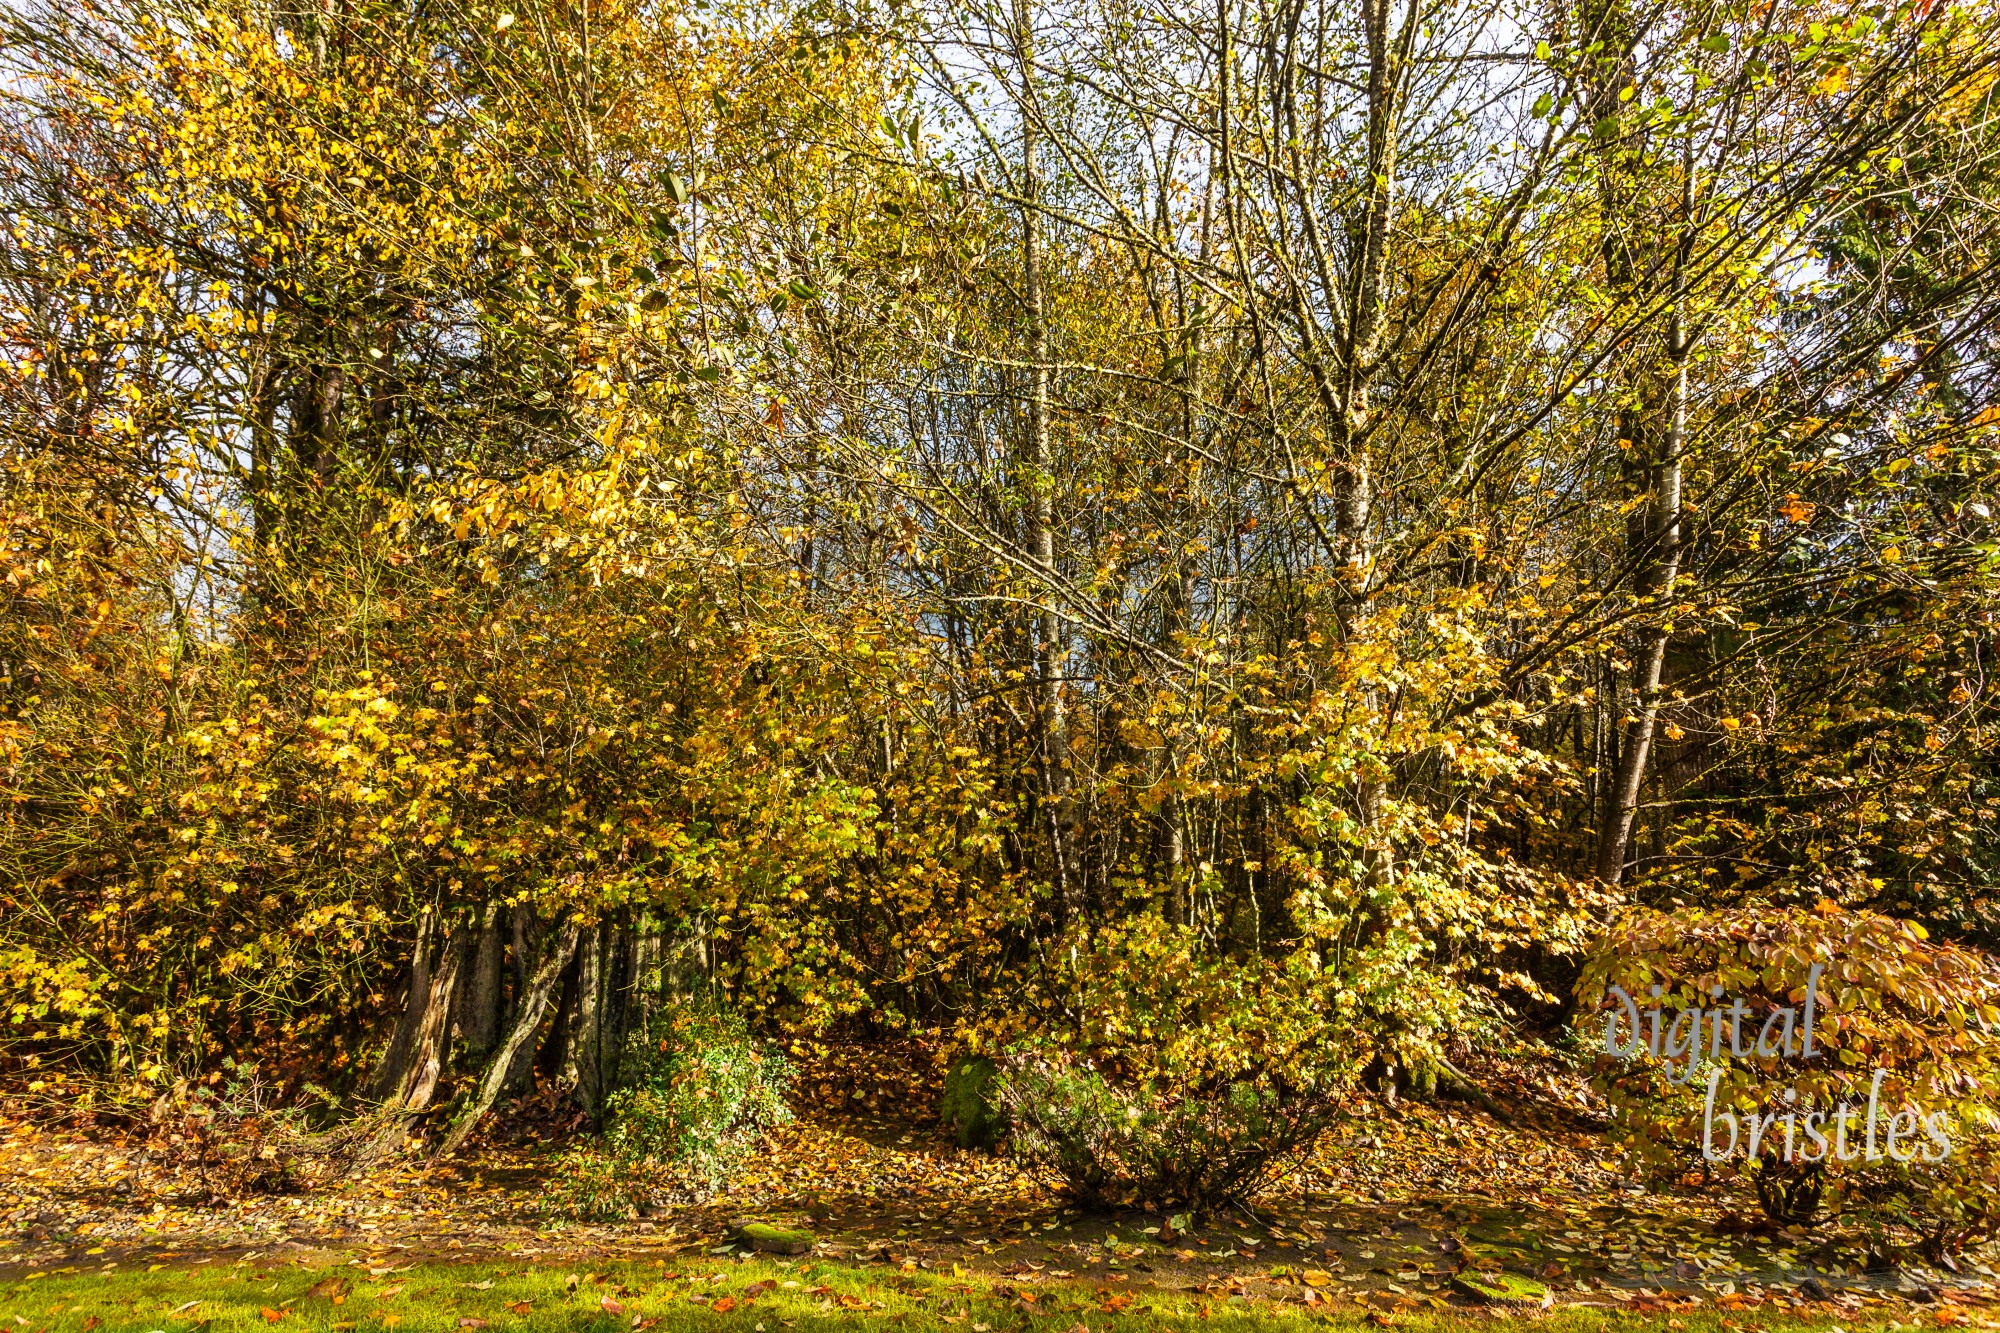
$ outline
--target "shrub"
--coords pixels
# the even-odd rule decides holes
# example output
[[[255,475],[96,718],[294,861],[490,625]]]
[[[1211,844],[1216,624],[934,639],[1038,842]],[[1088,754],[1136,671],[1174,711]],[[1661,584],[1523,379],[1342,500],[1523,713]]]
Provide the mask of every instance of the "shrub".
[[[552,1216],[584,1222],[613,1222],[630,1220],[671,1200],[673,1182],[670,1172],[656,1170],[644,1163],[621,1162],[607,1152],[601,1140],[587,1140],[571,1144],[550,1160],[542,1209]]]
[[[314,1110],[324,1111],[333,1104],[330,1095],[308,1084],[302,1091],[313,1101],[286,1103],[256,1067],[225,1056],[215,1086],[183,1080],[156,1101],[150,1113],[148,1154],[177,1191],[208,1203],[253,1196],[305,1192],[342,1173],[365,1134],[354,1124],[315,1134],[310,1126]]]
[[[1027,1162],[1058,1174],[1078,1199],[1093,1206],[1134,1205],[1207,1212],[1253,1193],[1289,1154],[1307,1145],[1325,1129],[1375,1051],[1340,1013],[1339,995],[1305,951],[1280,959],[1203,959],[1189,931],[1143,919],[1105,932],[1065,965],[1068,1022],[1052,1022],[1042,1034],[1016,1042],[1001,1063],[996,1099],[1012,1125],[1011,1148]]]
[[[980,1056],[963,1056],[953,1063],[946,1076],[940,1103],[940,1117],[952,1130],[959,1147],[968,1149],[993,1147],[1005,1130],[1005,1120],[994,1098],[999,1067],[992,1059]]]
[[[1276,1081],[1247,1079],[1207,1088],[1177,1088],[1162,1080],[1117,1086],[1096,1069],[1065,1057],[1030,1058],[1011,1061],[1002,1086],[1004,1102],[1013,1124],[1012,1144],[1023,1157],[1058,1171],[1078,1201],[1094,1207],[1135,1206],[1163,1209],[1185,1207],[1199,1216],[1253,1193],[1285,1156],[1311,1142],[1330,1123],[1333,1102]]]
[[[719,1191],[768,1129],[792,1118],[783,1096],[792,1071],[784,1058],[753,1038],[741,1016],[712,1005],[696,1004],[659,1018],[630,1041],[618,1068],[619,1085],[607,1098],[603,1132],[597,1142],[575,1146],[556,1159],[550,1211],[587,1220],[616,1220],[671,1202],[704,1200]]]
[[[1936,1255],[1991,1235],[2000,1221],[2000,1176],[1995,1175],[1993,1100],[2000,1078],[2000,966],[1982,953],[1930,941],[1920,925],[1825,905],[1818,912],[1761,909],[1632,914],[1614,928],[1583,970],[1577,993],[1586,1011],[1602,1008],[1596,1084],[1612,1106],[1614,1136],[1642,1163],[1672,1174],[1692,1166],[1749,1180],[1767,1214],[1785,1223],[1807,1220],[1825,1201],[1866,1209],[1912,1230],[1920,1247]],[[1899,1130],[1908,1161],[1886,1151],[1890,1128]]]
[[[606,1145],[618,1160],[670,1163],[696,1193],[713,1193],[750,1152],[766,1130],[792,1118],[783,1096],[792,1071],[784,1057],[752,1038],[742,1017],[718,1008],[697,1005],[654,1024],[630,1044],[620,1067],[620,1086],[607,1100]]]

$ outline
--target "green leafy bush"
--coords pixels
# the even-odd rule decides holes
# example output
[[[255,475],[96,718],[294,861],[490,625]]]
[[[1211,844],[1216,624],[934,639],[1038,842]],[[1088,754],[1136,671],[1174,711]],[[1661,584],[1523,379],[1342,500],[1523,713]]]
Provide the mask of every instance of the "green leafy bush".
[[[613,1222],[633,1219],[671,1200],[674,1185],[671,1173],[644,1163],[621,1162],[608,1153],[600,1140],[573,1143],[550,1160],[542,1209],[552,1217],[589,1222]]]
[[[597,1141],[570,1149],[556,1160],[549,1208],[557,1214],[588,1220],[615,1220],[675,1201],[699,1201],[718,1192],[768,1129],[792,1118],[783,1096],[792,1073],[786,1059],[754,1038],[739,1014],[700,1003],[663,1016],[631,1040],[619,1067],[619,1085],[607,1098],[603,1133]]]
[[[1001,1063],[995,1097],[1011,1125],[1011,1146],[1023,1160],[1058,1174],[1077,1198],[1093,1206],[1136,1205],[1206,1212],[1249,1195],[1293,1152],[1311,1143],[1335,1118],[1340,1100],[1376,1052],[1342,1008],[1340,987],[1307,950],[1279,959],[1203,958],[1190,932],[1151,919],[1105,931],[1064,965],[1069,1019],[1015,1042]]]
[[[1005,1119],[994,1099],[995,1083],[1000,1069],[995,1061],[982,1056],[962,1056],[953,1063],[946,1076],[940,1103],[940,1118],[951,1128],[960,1148],[991,1148],[1005,1131]]]
[[[1013,1122],[1012,1145],[1024,1158],[1057,1171],[1080,1202],[1096,1207],[1188,1208],[1198,1216],[1253,1193],[1286,1155],[1311,1142],[1331,1121],[1333,1101],[1274,1080],[1251,1078],[1205,1088],[1178,1088],[1163,1080],[1116,1085],[1096,1068],[1064,1058],[1029,1058],[1012,1059],[1003,1078],[1002,1097]]]
[[[788,1061],[753,1038],[740,1015],[702,1005],[677,1012],[634,1040],[620,1066],[620,1086],[607,1100],[606,1146],[620,1160],[671,1163],[696,1193],[714,1193],[769,1128],[792,1118],[783,1096],[791,1074]]]

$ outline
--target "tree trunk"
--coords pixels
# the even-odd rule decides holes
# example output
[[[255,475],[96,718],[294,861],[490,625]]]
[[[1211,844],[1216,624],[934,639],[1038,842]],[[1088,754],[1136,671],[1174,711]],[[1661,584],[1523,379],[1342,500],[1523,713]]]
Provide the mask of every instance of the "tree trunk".
[[[368,1085],[368,1095],[375,1101],[385,1101],[404,1079],[417,1026],[421,1021],[431,986],[433,938],[436,932],[435,914],[427,908],[420,917],[404,997],[404,1007],[388,1045]]]
[[[619,1073],[633,998],[634,974],[633,970],[635,937],[629,926],[607,922],[601,927],[604,940],[603,991],[597,1035],[600,1113],[603,1099],[618,1087]]]
[[[500,906],[496,902],[485,907],[477,934],[472,966],[469,971],[460,1031],[470,1055],[481,1060],[492,1050],[500,1035],[504,946],[499,922]]]
[[[413,1030],[408,1060],[401,1078],[384,1099],[387,1107],[413,1113],[427,1109],[449,1061],[454,999],[467,951],[467,930],[446,931],[440,943],[440,958],[430,977],[430,983],[421,996],[422,1008]]]
[[[484,1069],[472,1104],[462,1114],[441,1147],[441,1155],[455,1151],[484,1115],[533,1063],[534,1040],[553,1004],[561,978],[576,948],[579,927],[570,919],[558,930],[549,952],[518,994],[514,1018],[507,1035]]]
[[[575,976],[575,1003],[568,1012],[564,1035],[565,1046],[562,1078],[586,1116],[595,1124],[601,1112],[603,1085],[600,1038],[603,1018],[605,955],[604,927],[600,924],[586,932],[579,943]]]
[[[1632,677],[1633,713],[1625,730],[1599,840],[1596,875],[1605,885],[1621,884],[1658,718],[1671,613],[1665,602],[1672,596],[1680,565],[1682,464],[1686,443],[1687,392],[1686,345],[1677,316],[1669,345],[1675,368],[1671,383],[1668,429],[1650,510],[1651,543],[1656,554],[1643,590],[1654,602],[1655,625],[1648,632]]]
[[[1391,0],[1363,0],[1362,14],[1368,52],[1367,139],[1371,183],[1363,220],[1363,249],[1355,279],[1343,389],[1333,422],[1340,469],[1335,490],[1335,534],[1338,558],[1349,578],[1351,595],[1360,603],[1368,597],[1374,556],[1370,534],[1373,496],[1371,402],[1383,363],[1383,336],[1395,220],[1402,98],[1407,79],[1407,67],[1418,24],[1418,6],[1411,0],[1399,29],[1392,23]],[[1381,827],[1387,788],[1386,775],[1364,775],[1356,791],[1356,809],[1362,828],[1371,832],[1363,857],[1366,881],[1372,890],[1391,885],[1395,876],[1393,843],[1373,832]],[[1383,707],[1380,691],[1369,690],[1369,703]]]
[[[582,939],[580,935],[578,945],[560,976],[554,1023],[547,1037],[541,1044],[533,1063],[544,1082],[559,1084],[563,1081],[568,1064],[570,1043],[578,999],[578,977],[582,964]]]
[[[697,919],[689,923],[687,932],[676,937],[664,954],[661,966],[661,987],[664,992],[682,1000],[696,995],[707,985],[710,968],[709,948],[705,924]]]
[[[1683,460],[1687,449],[1688,365],[1691,344],[1684,313],[1684,288],[1694,225],[1694,162],[1690,148],[1681,173],[1680,230],[1669,273],[1671,308],[1665,340],[1668,364],[1664,429],[1637,421],[1621,429],[1629,457],[1636,458],[1648,496],[1627,532],[1628,550],[1641,573],[1634,582],[1652,623],[1641,641],[1630,676],[1630,712],[1614,719],[1617,755],[1600,826],[1595,869],[1598,880],[1614,887],[1622,882],[1658,719],[1672,615],[1670,603],[1680,571]],[[1614,286],[1629,290],[1635,299],[1662,279],[1641,276],[1641,268],[1615,230],[1605,241],[1605,266]],[[1637,196],[1635,184],[1622,176],[1616,162],[1608,162],[1604,171],[1606,196],[1616,200],[1621,186],[1629,199]],[[1612,105],[1620,83],[1614,78],[1596,91],[1601,104]],[[1619,12],[1610,8],[1600,28],[1616,27]],[[1657,453],[1643,446],[1647,440],[1659,440]],[[1652,411],[1657,412],[1660,394],[1655,388]],[[1618,79],[1624,78],[1624,61],[1617,64]]]
[[[544,941],[539,921],[528,907],[520,906],[511,910],[512,981],[504,1026],[511,1032],[521,1011],[532,982],[532,962]],[[516,1060],[507,1076],[506,1095],[517,1095],[531,1091],[534,1086],[534,1050],[530,1049],[524,1058]]]
[[[658,1006],[662,966],[663,938],[657,922],[649,919],[643,928],[635,932],[629,982],[628,1012],[626,1019],[627,1031],[643,1031],[649,1028]]]
[[[1024,467],[1020,479],[1027,493],[1028,556],[1045,585],[1036,591],[1042,608],[1030,621],[1037,692],[1036,721],[1043,772],[1044,813],[1051,847],[1052,873],[1066,920],[1082,912],[1082,887],[1069,864],[1067,816],[1068,762],[1062,684],[1063,660],[1060,618],[1054,610],[1056,563],[1053,461],[1050,425],[1050,341],[1043,268],[1040,204],[1039,131],[1033,86],[1034,46],[1033,12],[1028,0],[1017,0],[1015,15],[1017,52],[1021,77],[1021,176],[1023,244],[1023,299],[1028,327],[1029,384]]]
[[[1383,338],[1397,200],[1401,112],[1410,54],[1418,26],[1418,7],[1412,0],[1399,27],[1392,21],[1391,0],[1363,0],[1361,8],[1367,49],[1366,126],[1370,186],[1361,222],[1362,252],[1353,280],[1352,311],[1345,333],[1346,350],[1340,397],[1332,422],[1339,468],[1335,494],[1336,553],[1358,595],[1365,593],[1370,578],[1373,481],[1370,447],[1372,396],[1383,365]]]

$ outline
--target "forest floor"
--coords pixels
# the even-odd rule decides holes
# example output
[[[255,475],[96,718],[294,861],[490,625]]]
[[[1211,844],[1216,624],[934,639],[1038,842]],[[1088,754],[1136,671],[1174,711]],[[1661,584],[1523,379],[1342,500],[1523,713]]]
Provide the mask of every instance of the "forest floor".
[[[1524,1068],[1494,1080],[1501,1117],[1458,1104],[1360,1101],[1340,1130],[1242,1213],[1163,1241],[1157,1213],[1083,1213],[1002,1157],[959,1150],[923,1111],[933,1104],[893,1076],[862,1094],[804,1082],[799,1121],[774,1134],[725,1198],[612,1226],[552,1220],[540,1207],[556,1131],[479,1143],[448,1163],[409,1159],[305,1193],[211,1202],[149,1144],[117,1133],[26,1119],[0,1121],[0,1326],[22,1331],[219,1329],[292,1320],[295,1327],[428,1328],[444,1306],[397,1299],[408,1292],[447,1292],[457,1327],[586,1327],[611,1307],[580,1298],[604,1286],[621,1328],[730,1314],[757,1283],[780,1325],[895,1319],[958,1333],[1017,1327],[1090,1333],[1142,1316],[1152,1325],[1243,1316],[1424,1324],[1478,1314],[1452,1285],[1461,1270],[1502,1269],[1545,1282],[1563,1319],[1727,1330],[1799,1323],[2000,1327],[1991,1256],[1964,1256],[1952,1271],[1891,1259],[1859,1228],[1757,1229],[1752,1201],[1718,1191],[1645,1192],[1616,1175],[1581,1090],[1550,1071]],[[751,1220],[812,1229],[820,1244],[795,1262],[740,1255],[729,1242],[736,1226]],[[752,1319],[742,1333],[777,1333]]]

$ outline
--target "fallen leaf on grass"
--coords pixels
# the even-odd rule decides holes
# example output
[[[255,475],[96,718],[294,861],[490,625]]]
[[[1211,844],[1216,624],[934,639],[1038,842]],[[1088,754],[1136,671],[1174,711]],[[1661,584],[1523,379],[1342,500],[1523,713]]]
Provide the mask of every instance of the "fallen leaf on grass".
[[[483,1329],[489,1327],[488,1321],[477,1317],[465,1316],[456,1321],[459,1328]]]
[[[406,1289],[407,1283],[397,1283],[382,1289],[374,1295],[377,1300],[386,1300],[399,1294]]]
[[[344,1302],[347,1284],[341,1277],[329,1277],[315,1284],[307,1290],[307,1295],[331,1300],[338,1304]]]
[[[525,1315],[531,1312],[532,1304],[529,1300],[521,1300],[509,1304],[506,1309],[517,1315]]]
[[[727,1313],[735,1309],[737,1302],[732,1296],[722,1296],[715,1299],[710,1305],[710,1309],[718,1313]]]
[[[201,1303],[199,1299],[187,1301],[169,1311],[170,1316],[178,1316],[196,1307]]]
[[[260,1313],[266,1322],[275,1324],[284,1317],[285,1312],[269,1307],[262,1307]]]
[[[488,1279],[482,1282],[464,1284],[466,1288],[479,1291],[490,1290],[494,1285],[494,1279]]]
[[[624,1313],[624,1306],[613,1297],[605,1296],[599,1302],[601,1308],[606,1312],[615,1315]]]

